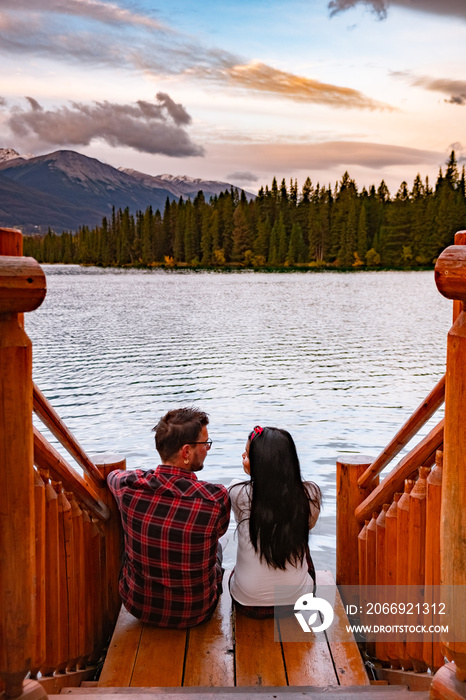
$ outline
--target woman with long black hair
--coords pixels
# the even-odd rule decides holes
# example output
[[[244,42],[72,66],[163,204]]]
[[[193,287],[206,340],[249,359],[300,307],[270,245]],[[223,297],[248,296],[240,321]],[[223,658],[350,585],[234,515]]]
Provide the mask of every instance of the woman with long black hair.
[[[274,617],[274,606],[292,606],[300,596],[315,590],[315,574],[308,544],[309,531],[316,523],[321,507],[321,491],[315,483],[302,481],[299,461],[294,441],[288,431],[276,428],[256,426],[249,435],[243,455],[243,469],[251,478],[247,481],[233,480],[229,488],[232,506],[237,526],[238,543],[236,564],[230,579],[230,592],[238,610],[249,616],[259,618]]]

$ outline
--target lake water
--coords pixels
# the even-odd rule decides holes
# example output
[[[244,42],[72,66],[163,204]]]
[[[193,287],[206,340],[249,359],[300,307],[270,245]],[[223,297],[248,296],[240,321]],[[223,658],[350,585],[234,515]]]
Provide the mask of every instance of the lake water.
[[[432,272],[296,273],[129,271],[44,265],[49,289],[40,309],[26,316],[26,329],[34,344],[34,379],[88,453],[116,452],[126,456],[128,468],[157,466],[152,427],[169,408],[193,404],[209,412],[212,446],[201,478],[228,484],[233,477],[242,477],[241,458],[247,434],[257,424],[287,428],[295,438],[304,476],[319,483],[324,495],[324,509],[310,542],[316,568],[335,568],[335,459],[343,453],[362,453],[376,456],[433,387],[445,370],[446,335],[451,323],[451,304],[437,293]],[[230,568],[236,555],[233,522],[226,538],[226,563]],[[426,434],[438,416],[421,433]]]

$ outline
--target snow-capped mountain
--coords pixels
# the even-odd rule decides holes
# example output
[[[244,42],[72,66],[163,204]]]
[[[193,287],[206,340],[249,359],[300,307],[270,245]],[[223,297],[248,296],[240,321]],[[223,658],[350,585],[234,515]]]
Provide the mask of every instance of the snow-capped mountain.
[[[0,163],[7,161],[13,160],[19,158],[25,160],[34,157],[31,154],[21,155],[15,150],[11,148],[0,148]]]
[[[156,177],[130,170],[118,169],[73,151],[65,150],[39,156],[22,156],[13,149],[3,147],[0,151],[0,226],[19,227],[26,233],[47,231],[48,226],[55,231],[74,230],[83,225],[94,226],[100,224],[103,217],[111,217],[113,207],[124,209],[128,206],[131,212],[144,211],[150,206],[163,212],[167,199],[194,198],[201,189],[207,201],[210,197],[231,188],[231,184],[194,178],[165,175]]]
[[[202,191],[207,202],[210,197],[217,196],[226,190],[230,190],[232,185],[226,182],[218,181],[204,180],[200,178],[195,178],[187,176],[176,176],[165,174],[153,176],[131,169],[126,169],[120,168],[121,171],[133,176],[148,186],[160,187],[168,190],[177,197],[183,196],[184,199],[196,197],[199,191]],[[249,199],[255,197],[250,193],[246,193]]]

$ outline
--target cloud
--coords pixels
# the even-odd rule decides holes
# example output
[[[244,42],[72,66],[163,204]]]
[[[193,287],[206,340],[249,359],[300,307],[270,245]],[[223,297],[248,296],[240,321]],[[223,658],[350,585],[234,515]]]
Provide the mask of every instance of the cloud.
[[[402,78],[406,80],[413,86],[422,87],[430,91],[441,93],[449,97],[444,102],[457,105],[466,105],[466,80],[460,80],[445,78],[435,78],[428,76],[415,76],[407,71],[392,72],[392,76]]]
[[[328,6],[331,16],[362,4],[368,7],[377,15],[379,19],[385,19],[390,6],[395,6],[422,12],[440,15],[459,17],[466,20],[466,3],[462,0],[330,0]]]
[[[257,182],[259,179],[259,177],[251,172],[247,171],[236,171],[226,176],[227,179],[243,181],[250,182]]]
[[[191,71],[198,76],[206,77],[217,82],[225,82],[235,87],[244,88],[250,91],[265,93],[295,101],[322,104],[337,108],[350,108],[374,110],[379,109],[393,109],[389,106],[378,102],[351,88],[322,83],[316,80],[300,76],[277,69],[260,62],[255,61],[244,65],[225,66],[221,68],[205,68],[195,69]]]
[[[111,2],[104,2],[97,0],[2,0],[2,9],[25,12],[44,12],[75,16],[108,24],[118,24],[140,26],[152,29],[167,29],[164,25],[148,16],[134,13]]]
[[[380,19],[385,19],[387,12],[387,4],[386,0],[331,0],[328,4],[328,8],[330,11],[330,15],[333,16],[339,13],[355,7],[359,4],[363,4],[370,7]]]
[[[387,144],[350,141],[330,141],[319,143],[311,143],[249,144],[245,146],[229,147],[234,156],[246,164],[253,163],[255,167],[265,171],[305,171],[309,173],[316,170],[323,170],[327,171],[334,167],[344,169],[354,165],[370,169],[380,170],[393,166],[416,166],[437,164],[444,161],[444,153]]]
[[[147,74],[154,78],[179,74],[197,65],[204,65],[220,67],[237,63],[240,58],[220,49],[204,47],[193,39],[177,32],[158,26],[135,26],[135,22],[130,23],[110,21],[114,16],[106,17],[101,13],[101,21],[106,20],[107,27],[95,27],[92,23],[70,22],[69,17],[59,11],[59,4],[56,11],[51,11],[55,4],[50,0],[39,0],[37,8],[41,9],[42,5],[49,5],[49,13],[34,11],[36,6],[27,13],[16,12],[15,0],[5,0],[13,9],[6,11],[1,0],[0,9],[0,53],[10,56],[14,55],[38,57],[74,64],[80,67],[84,64],[116,70],[120,69]],[[66,8],[80,4],[79,0],[63,0]],[[88,12],[83,19],[94,20],[95,14]],[[30,0],[19,0],[22,6],[31,5]],[[105,3],[96,3],[99,7]]]
[[[191,118],[182,105],[175,103],[166,93],[157,93],[157,102],[153,103],[142,100],[128,105],[111,103],[106,101],[87,104],[72,102],[67,106],[46,110],[33,98],[27,97],[29,108],[14,106],[6,123],[13,135],[29,148],[49,146],[85,146],[95,139],[103,140],[112,147],[125,146],[140,152],[154,154],[162,154],[175,157],[201,156],[205,153],[202,147],[193,143],[183,127],[190,122]]]
[[[86,65],[143,73],[153,78],[170,75],[183,75],[195,80],[214,82],[219,85],[255,93],[267,94],[292,101],[322,104],[335,108],[351,108],[368,110],[392,109],[351,88],[323,83],[317,80],[289,73],[257,61],[247,63],[244,59],[224,50],[205,47],[191,38],[174,31],[168,31],[149,17],[133,14],[113,3],[105,3],[98,0],[36,0],[1,0],[0,19],[0,52],[10,55],[41,57],[79,65]],[[68,14],[77,14],[83,19],[107,23],[107,30],[98,27],[99,37],[96,41],[94,26],[84,23],[71,23]],[[25,22],[25,7],[31,9]]]
[[[191,123],[191,118],[182,105],[174,102],[167,93],[158,92],[156,96],[157,100],[159,100],[160,104],[164,106],[169,114],[177,125],[186,124]]]
[[[421,86],[431,91],[439,92],[450,96],[445,101],[452,104],[462,105],[466,104],[466,81],[448,79],[421,77],[413,79],[412,84],[415,86]]]

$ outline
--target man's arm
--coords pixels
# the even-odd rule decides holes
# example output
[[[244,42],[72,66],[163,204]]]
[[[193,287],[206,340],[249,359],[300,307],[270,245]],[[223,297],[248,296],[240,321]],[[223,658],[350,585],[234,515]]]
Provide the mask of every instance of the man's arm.
[[[107,484],[110,490],[114,497],[118,500],[119,493],[121,489],[121,478],[125,476],[128,473],[124,470],[118,470],[118,469],[109,473],[107,477]]]

